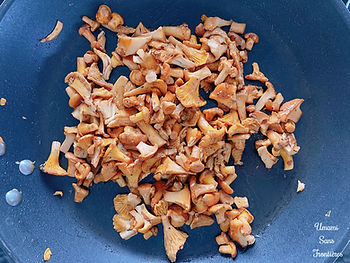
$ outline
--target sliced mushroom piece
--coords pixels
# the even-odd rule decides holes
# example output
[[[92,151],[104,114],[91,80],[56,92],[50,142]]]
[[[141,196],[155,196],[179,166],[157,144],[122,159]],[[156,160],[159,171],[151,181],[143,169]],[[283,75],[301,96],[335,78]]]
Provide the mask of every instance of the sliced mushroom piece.
[[[73,88],[84,100],[85,103],[90,106],[94,109],[92,105],[91,94],[91,89],[92,91],[91,85],[80,72],[70,72],[65,78],[65,82],[69,84],[69,86]]]
[[[185,213],[183,209],[180,207],[176,205],[172,205],[169,207],[168,214],[167,214],[170,218],[171,225],[172,225],[175,227],[182,227],[186,222],[189,218],[189,217],[188,213]]]
[[[220,63],[218,69],[220,73],[219,74],[215,80],[214,83],[216,86],[225,81],[226,77],[228,76],[232,77],[236,77],[238,73],[237,69],[233,66],[233,60],[227,60],[227,58],[226,57],[222,57],[220,60]]]
[[[175,37],[170,36],[169,39],[170,42],[176,46],[177,46],[182,50],[189,60],[191,60],[195,65],[196,66],[200,66],[206,63],[209,56],[209,53],[204,50],[200,50],[190,47],[187,46],[182,43],[174,38]]]
[[[191,208],[191,198],[189,189],[187,185],[185,185],[183,189],[177,192],[175,192],[165,191],[164,196],[164,200],[170,203],[173,203],[178,205],[182,207],[185,211],[185,212],[189,212]]]
[[[303,183],[299,180],[296,182],[298,182],[297,189],[297,193],[302,192],[305,188],[305,183]]]
[[[230,30],[228,31],[240,34],[243,34],[245,30],[246,26],[246,24],[244,23],[239,23],[232,20],[231,19],[231,23]]]
[[[97,63],[92,63],[89,69],[88,75],[87,79],[102,87],[104,87],[109,90],[112,90],[113,86],[113,84],[109,83],[106,82],[98,67]]]
[[[267,110],[276,112],[279,111],[280,106],[284,99],[281,93],[278,93],[275,98],[274,101],[269,100],[265,105]]]
[[[226,191],[220,190],[219,193],[220,202],[224,204],[232,205],[234,202],[234,201],[233,197],[225,192]]]
[[[60,148],[60,151],[64,153],[67,153],[72,145],[75,139],[77,132],[78,132],[76,127],[64,127],[64,133],[66,137]]]
[[[302,114],[302,112],[300,108],[301,104],[305,101],[302,99],[296,99],[286,102],[280,107],[279,112],[280,119],[282,122],[286,122],[289,120],[294,121],[292,122],[297,123],[299,120]]]
[[[262,146],[257,149],[259,155],[261,159],[264,163],[266,168],[270,169],[276,162],[277,164],[278,159],[274,156],[268,152],[268,150],[266,146]]]
[[[111,15],[110,19],[107,24],[103,24],[103,26],[112,31],[118,33],[120,31],[120,27],[124,24],[124,21],[120,14],[113,12]]]
[[[175,262],[176,260],[176,256],[178,251],[183,248],[184,245],[188,236],[185,232],[178,230],[171,225],[169,221],[168,216],[162,216],[162,221],[164,233],[164,245],[166,253],[168,257],[171,262]]]
[[[86,197],[89,193],[89,190],[86,189],[80,186],[75,183],[72,184],[72,185],[75,191],[74,200],[74,202],[82,202]]]
[[[111,63],[112,68],[116,68],[116,67],[124,65],[123,60],[116,52],[112,52]]]
[[[149,124],[143,121],[139,121],[138,123],[137,121],[137,125],[143,133],[147,136],[149,141],[154,145],[156,145],[159,147],[160,147],[167,143],[159,134],[157,130],[156,130]]]
[[[137,233],[137,232],[133,230],[126,230],[128,231],[124,231],[119,233],[120,237],[124,240],[128,240],[132,237],[138,234]]]
[[[52,40],[57,38],[63,28],[63,23],[57,19],[56,24],[52,32],[44,38],[40,40],[41,43],[48,42]]]
[[[259,99],[256,104],[255,107],[255,111],[259,111],[263,109],[267,102],[271,99],[275,98],[276,94],[275,90],[273,86],[270,82],[266,82],[267,89]]]
[[[209,216],[202,214],[195,214],[195,215],[190,225],[191,230],[192,229],[204,226],[209,226],[213,224],[214,223],[214,219]]]
[[[235,196],[233,199],[234,203],[238,209],[243,208],[248,208],[249,206],[249,205],[247,197],[241,197]]]
[[[191,31],[186,24],[183,24],[179,26],[164,26],[162,27],[164,32],[166,36],[172,36],[177,38],[181,40],[189,40],[191,36]]]
[[[198,184],[196,181],[196,177],[194,176],[193,175],[190,179],[189,185],[190,185],[192,201],[195,201],[200,196],[207,193],[212,193],[216,191],[216,189],[217,183],[213,184]]]
[[[139,22],[139,23],[136,28],[135,30],[135,34],[134,32],[133,37],[139,36],[146,33],[150,32],[150,30],[145,27],[142,22]]]
[[[136,54],[137,51],[145,46],[152,38],[151,36],[142,37],[142,36],[137,37],[119,36],[118,37],[118,43],[117,48],[116,50],[118,54],[124,57],[127,56],[131,55]]]
[[[195,67],[195,63],[186,58],[181,55],[177,55],[169,60],[168,63],[174,65],[187,69],[191,69]]]
[[[206,42],[207,46],[210,48],[210,52],[214,55],[214,61],[210,61],[213,62],[219,59],[227,50],[227,45],[221,40],[224,40],[220,37],[216,37],[214,36],[209,38]],[[204,42],[204,39],[203,40]]]
[[[159,224],[161,222],[161,218],[160,216],[156,216],[152,214],[149,212],[144,204],[140,204],[142,205],[139,205],[135,208],[139,214],[143,214],[142,215],[146,220],[150,222],[152,226],[155,225]]]
[[[132,159],[123,153],[117,146],[115,141],[112,141],[114,142],[110,144],[105,153],[103,158],[103,162],[117,161],[126,163],[130,163],[132,160]]]
[[[140,36],[151,36],[154,41],[166,42],[166,37],[162,27],[158,27],[156,30],[145,33]]]
[[[230,241],[227,244],[221,245],[220,244],[219,251],[221,254],[227,254],[231,255],[232,258],[235,258],[237,254],[236,244],[235,246],[234,242]]]
[[[151,199],[153,196],[155,192],[155,188],[152,184],[148,183],[146,183],[139,185],[138,188],[137,188],[144,201],[146,205],[150,205],[151,203]]]
[[[94,51],[99,57],[102,61],[103,63],[103,71],[102,75],[105,80],[108,80],[112,71],[111,59],[110,58],[106,53],[102,52],[99,50],[95,48]]]
[[[158,146],[157,145],[153,146],[148,145],[145,143],[141,141],[136,147],[139,151],[142,154],[138,157],[142,159],[147,159],[151,157],[157,152],[158,148]]]
[[[114,229],[118,232],[123,232],[129,230],[131,226],[130,225],[130,220],[124,219],[122,215],[118,214],[115,214],[113,217],[113,225]]]
[[[162,163],[162,164],[157,167],[156,172],[156,173],[160,173],[162,175],[176,175],[187,174],[188,172],[183,168],[171,159],[168,157],[166,157]]]
[[[226,220],[225,215],[225,214],[227,210],[232,210],[232,207],[230,205],[226,204],[217,204],[209,208],[208,212],[212,215],[213,213],[216,217],[217,223],[220,224],[224,222]]]
[[[228,244],[230,240],[226,233],[225,232],[221,232],[221,234],[217,236],[215,237],[217,238],[215,238],[218,245],[221,245]]]
[[[209,68],[206,66],[196,71],[192,72],[190,72],[186,70],[184,72],[185,81],[187,81],[192,77],[197,77],[200,81],[210,76],[211,76],[211,72]]]

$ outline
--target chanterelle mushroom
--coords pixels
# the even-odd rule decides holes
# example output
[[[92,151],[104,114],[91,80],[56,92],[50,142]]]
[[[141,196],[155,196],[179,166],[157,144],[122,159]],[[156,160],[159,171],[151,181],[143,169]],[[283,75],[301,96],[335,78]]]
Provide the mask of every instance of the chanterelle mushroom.
[[[56,141],[53,141],[51,147],[51,152],[48,159],[44,164],[40,166],[41,172],[42,170],[45,174],[46,173],[54,175],[62,175],[60,176],[68,175],[67,171],[60,167],[59,163],[59,159],[60,147],[61,146],[60,142]]]
[[[184,245],[188,236],[185,232],[178,230],[171,225],[167,216],[162,216],[163,229],[164,233],[164,245],[166,253],[168,257],[171,262],[175,262],[176,260],[176,256],[178,251],[183,248]]]
[[[181,103],[184,107],[201,107],[205,105],[206,101],[201,98],[199,94],[199,86],[200,82],[198,78],[196,77],[192,77],[183,85],[177,88],[175,92],[177,97]]]

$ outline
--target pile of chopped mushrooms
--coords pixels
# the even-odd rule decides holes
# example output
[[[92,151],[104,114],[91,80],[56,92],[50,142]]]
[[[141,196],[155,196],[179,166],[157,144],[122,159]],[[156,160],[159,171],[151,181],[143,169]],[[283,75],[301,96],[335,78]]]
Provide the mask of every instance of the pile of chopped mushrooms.
[[[282,93],[276,93],[273,85],[261,71],[257,63],[252,63],[252,73],[244,76],[243,66],[248,60],[248,52],[260,41],[256,33],[244,33],[246,24],[203,15],[193,34],[187,24],[176,26],[162,26],[152,31],[140,22],[136,28],[125,26],[123,18],[105,5],[101,5],[97,12],[95,21],[85,16],[81,19],[86,23],[77,31],[91,43],[91,49],[77,59],[77,71],[69,73],[65,79],[70,106],[74,109],[72,114],[80,123],[73,127],[64,127],[65,139],[63,143],[53,141],[49,158],[41,167],[43,172],[55,175],[75,177],[78,181],[72,184],[75,190],[74,202],[82,202],[89,193],[90,185],[110,181],[116,182],[120,187],[128,186],[130,194],[118,194],[114,199],[115,214],[113,218],[114,229],[126,240],[140,233],[146,240],[158,234],[158,224],[163,223],[165,252],[172,263],[176,260],[177,253],[185,244],[188,234],[178,229],[187,223],[191,229],[211,225],[216,221],[222,231],[216,238],[221,253],[237,257],[236,244],[245,247],[254,243],[255,239],[251,232],[251,224],[254,218],[247,209],[249,205],[247,197],[230,196],[235,192],[230,185],[237,177],[234,166],[243,164],[241,160],[246,141],[254,133],[261,132],[267,138],[255,142],[257,152],[266,168],[271,168],[282,156],[285,171],[293,169],[293,155],[299,151],[294,134],[295,126],[302,114],[300,109],[303,99],[295,99],[284,103]],[[106,39],[105,32],[98,28],[102,26],[118,34],[118,43],[114,52],[107,54],[105,47]],[[130,69],[130,77],[120,76],[114,84],[107,82],[114,68],[124,66]],[[199,89],[203,89],[218,106],[200,110],[208,102],[199,95]],[[60,150],[68,160],[68,170],[61,168],[59,161]],[[151,176],[155,179],[154,183],[139,183],[145,178]],[[245,79],[255,81],[256,85],[245,85]],[[226,165],[232,154],[234,165]],[[221,28],[229,27],[228,33]],[[99,68],[99,60],[103,67]]]

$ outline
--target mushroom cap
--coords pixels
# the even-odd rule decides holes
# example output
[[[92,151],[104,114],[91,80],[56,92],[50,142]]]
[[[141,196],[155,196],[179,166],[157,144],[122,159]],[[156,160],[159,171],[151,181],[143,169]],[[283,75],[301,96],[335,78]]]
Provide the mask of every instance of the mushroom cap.
[[[199,94],[199,86],[200,82],[198,77],[192,77],[184,84],[176,89],[175,94],[176,92],[176,96],[184,107],[200,107],[205,106],[206,102]]]

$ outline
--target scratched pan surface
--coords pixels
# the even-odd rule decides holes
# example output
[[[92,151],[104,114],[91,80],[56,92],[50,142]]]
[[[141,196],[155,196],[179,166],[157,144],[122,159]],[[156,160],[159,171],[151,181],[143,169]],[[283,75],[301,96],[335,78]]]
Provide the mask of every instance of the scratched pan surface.
[[[152,29],[162,25],[188,23],[193,29],[203,13],[246,22],[248,31],[256,32],[262,41],[250,52],[246,70],[251,72],[250,63],[257,60],[263,71],[287,100],[297,97],[306,99],[303,108],[304,113],[295,133],[302,150],[295,157],[295,169],[288,172],[283,171],[281,161],[269,171],[264,168],[255,151],[252,140],[248,144],[243,158],[244,166],[236,168],[239,176],[233,185],[237,195],[248,195],[251,210],[254,214],[253,232],[257,237],[256,244],[248,250],[239,252],[236,262],[329,262],[335,258],[315,258],[313,250],[341,252],[349,238],[350,206],[349,198],[350,152],[350,116],[348,107],[350,94],[350,17],[340,1],[232,1],[121,1],[105,1],[123,16],[128,26],[136,26],[139,20]],[[9,103],[0,109],[0,134],[7,143],[7,154],[0,158],[0,236],[12,257],[20,262],[41,262],[43,251],[48,247],[53,251],[52,262],[167,262],[162,243],[162,233],[146,242],[141,235],[124,242],[112,228],[111,219],[114,213],[111,199],[117,194],[126,191],[111,183],[94,185],[91,193],[83,204],[73,203],[72,179],[41,174],[38,169],[30,176],[20,175],[15,160],[32,159],[38,165],[46,160],[52,140],[63,141],[63,126],[76,124],[70,113],[65,92],[64,76],[75,69],[75,59],[89,49],[89,43],[77,34],[81,15],[93,17],[101,1],[77,1],[16,0],[4,2],[0,9],[1,18],[0,25],[0,97],[5,97]],[[219,232],[218,225],[192,230],[183,250],[178,253],[178,262],[230,262],[231,258],[219,256],[214,238]],[[23,203],[17,207],[9,207],[3,198],[6,192],[14,187],[23,192]],[[43,44],[38,42],[54,27],[57,18],[64,23],[63,31],[56,40]],[[339,231],[319,232],[313,227],[318,221],[326,225],[338,225]],[[116,46],[116,38],[107,32],[107,45],[109,53]],[[306,191],[297,195],[295,191],[298,179],[306,183]],[[322,233],[326,238],[334,240],[334,244],[320,245],[317,240]],[[121,74],[127,74],[128,70],[118,69],[113,73],[112,82]],[[51,196],[55,190],[64,190],[63,199]],[[324,217],[328,210],[332,211],[330,217]]]

